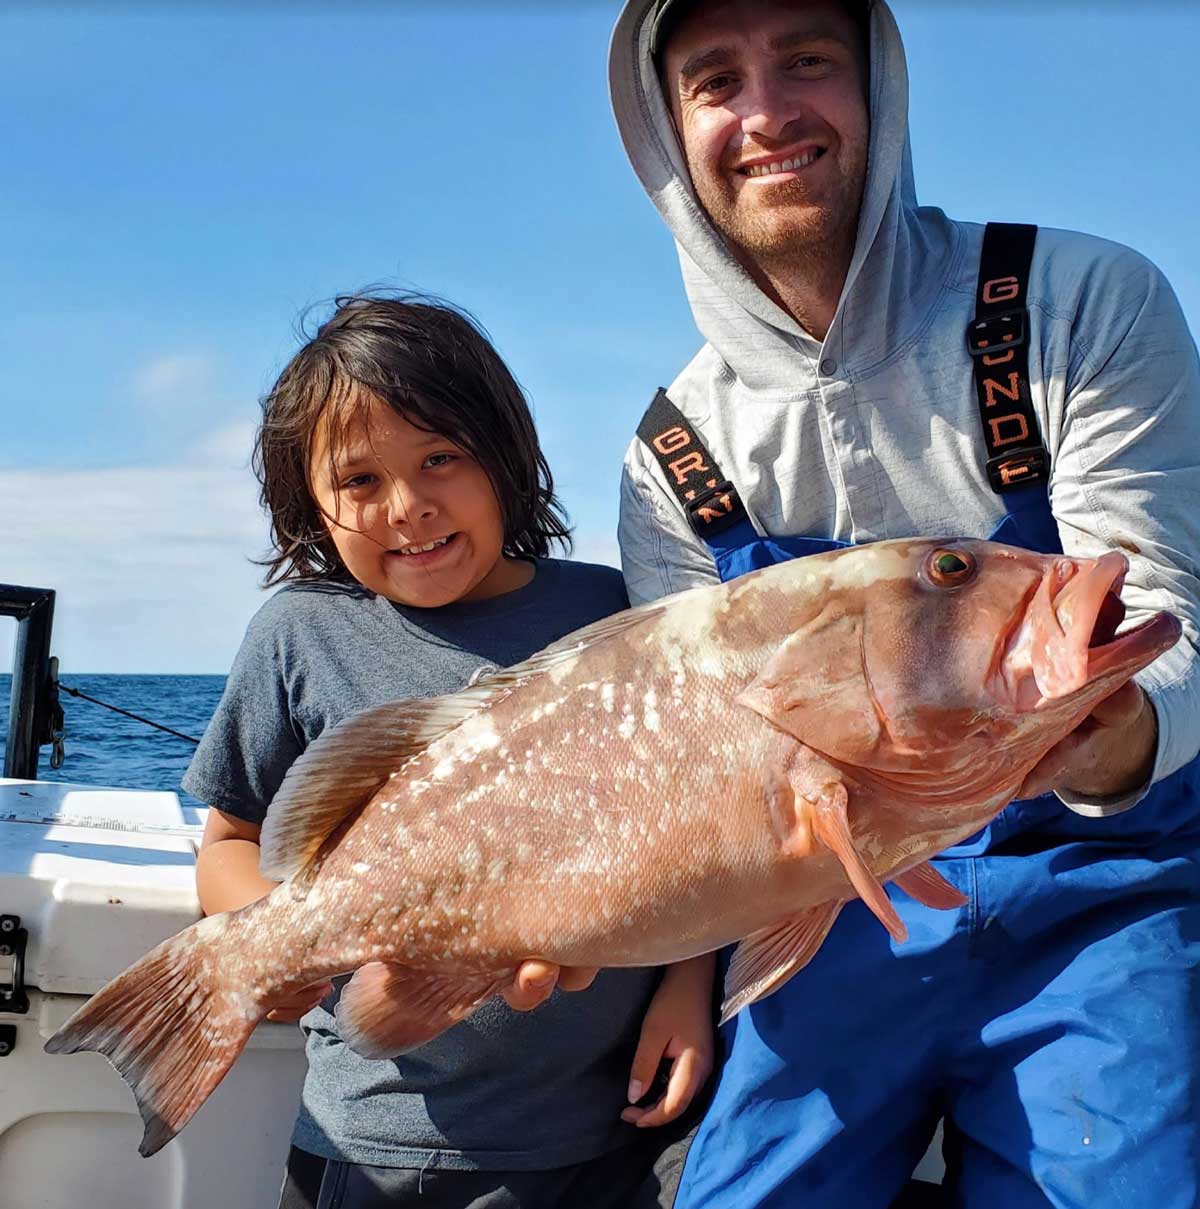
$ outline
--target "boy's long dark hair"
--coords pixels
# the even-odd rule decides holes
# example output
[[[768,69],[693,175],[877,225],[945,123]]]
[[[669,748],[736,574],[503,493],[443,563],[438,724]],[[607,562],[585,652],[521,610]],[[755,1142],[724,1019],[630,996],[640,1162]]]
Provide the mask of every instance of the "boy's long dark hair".
[[[310,471],[316,434],[323,427],[329,450],[337,451],[354,416],[365,416],[372,396],[386,403],[413,425],[442,435],[474,457],[486,471],[499,501],[505,536],[503,554],[514,557],[545,557],[555,541],[570,549],[570,530],[552,481],[523,392],[479,325],[466,312],[426,295],[361,293],[336,298],[334,313],[292,358],[262,402],[263,413],[251,461],[261,486],[261,502],[270,514],[273,551],[259,562],[268,569],[263,586],[289,580],[348,582],[352,580],[335,548],[310,486]]]

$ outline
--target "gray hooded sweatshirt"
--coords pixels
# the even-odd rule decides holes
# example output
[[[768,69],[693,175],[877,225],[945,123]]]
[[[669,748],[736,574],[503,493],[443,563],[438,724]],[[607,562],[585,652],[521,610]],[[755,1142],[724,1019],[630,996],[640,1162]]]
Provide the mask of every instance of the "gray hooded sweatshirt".
[[[617,123],[633,167],[675,239],[689,301],[705,345],[667,390],[738,491],[757,532],[864,542],[917,535],[987,535],[1004,518],[1005,508],[986,480],[980,422],[965,331],[974,314],[983,226],[955,221],[916,201],[908,138],[906,62],[898,28],[883,0],[872,4],[870,28],[870,135],[868,171],[855,249],[831,329],[820,343],[762,292],[727,247],[696,199],[649,53],[648,0],[628,0],[613,31],[609,79]],[[1158,712],[1159,745],[1152,783],[1187,764],[1200,748],[1200,363],[1175,295],[1158,269],[1128,248],[1077,233],[1042,228],[1038,235],[1028,290],[1030,391],[1052,467],[1051,504],[1066,554],[1092,557],[1119,546],[1131,561],[1123,595],[1131,625],[1162,609],[1183,621],[1183,639],[1138,676]],[[619,537],[628,592],[635,604],[718,579],[713,557],[693,532],[650,451],[636,438],[628,450],[622,480]],[[1066,798],[1068,805],[1084,814],[1112,814],[1134,804],[1144,791],[1120,799]]]

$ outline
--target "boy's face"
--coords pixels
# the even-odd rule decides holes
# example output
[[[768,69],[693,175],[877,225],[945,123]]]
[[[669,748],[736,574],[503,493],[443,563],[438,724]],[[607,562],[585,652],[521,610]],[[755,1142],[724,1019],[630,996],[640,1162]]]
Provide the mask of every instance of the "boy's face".
[[[684,16],[664,47],[661,74],[665,93],[698,198],[716,226],[729,241],[755,261],[813,256],[834,243],[852,246],[866,177],[869,125],[866,89],[868,69],[856,23],[835,0],[701,0]]]
[[[332,541],[349,573],[364,587],[397,603],[425,608],[498,595],[528,582],[529,566],[503,557],[504,530],[501,510],[490,480],[480,464],[451,441],[413,426],[379,399],[370,398],[365,417],[359,412],[347,427],[343,444],[330,455],[324,425],[318,434],[310,467],[310,485]]]

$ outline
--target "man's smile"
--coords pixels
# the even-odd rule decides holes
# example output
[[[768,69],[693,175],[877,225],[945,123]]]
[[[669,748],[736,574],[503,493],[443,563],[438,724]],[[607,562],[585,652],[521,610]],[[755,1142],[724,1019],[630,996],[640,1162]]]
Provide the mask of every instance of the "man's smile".
[[[820,146],[815,146],[801,151],[760,158],[739,164],[735,169],[738,174],[750,178],[759,178],[793,173],[808,167],[824,156],[826,149]]]

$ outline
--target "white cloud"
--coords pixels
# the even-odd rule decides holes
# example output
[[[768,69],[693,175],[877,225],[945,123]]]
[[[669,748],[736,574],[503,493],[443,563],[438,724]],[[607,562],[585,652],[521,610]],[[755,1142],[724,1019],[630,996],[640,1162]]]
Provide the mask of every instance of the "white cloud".
[[[57,591],[53,648],[65,672],[225,672],[228,668],[249,618],[265,596],[255,585],[262,572],[248,561],[267,547],[267,525],[257,506],[257,487],[249,473],[216,466],[190,465],[172,467],[0,472],[0,580]],[[10,668],[15,624],[0,624],[0,670]]]
[[[210,394],[215,366],[213,359],[206,354],[198,352],[178,352],[158,356],[142,365],[133,375],[133,385],[136,396],[143,402],[157,408],[177,408],[181,399],[193,399]]]

